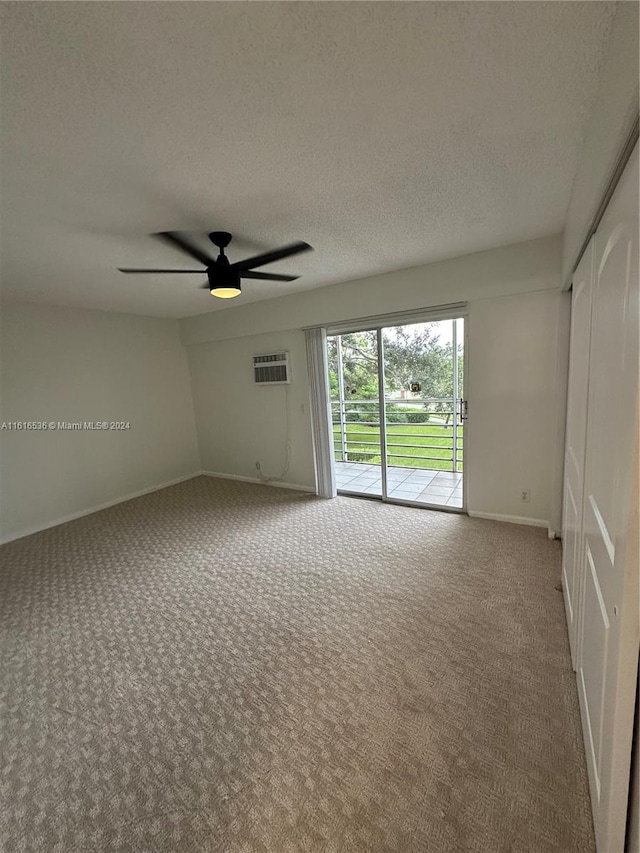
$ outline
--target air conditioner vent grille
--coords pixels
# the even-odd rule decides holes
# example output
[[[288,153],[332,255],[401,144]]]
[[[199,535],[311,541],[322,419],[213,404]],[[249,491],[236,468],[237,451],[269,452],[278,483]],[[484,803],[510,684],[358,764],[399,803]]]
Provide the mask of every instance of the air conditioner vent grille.
[[[263,385],[272,384],[286,384],[290,383],[290,377],[289,352],[280,352],[278,353],[266,354],[258,355],[253,357],[254,376],[255,383]]]

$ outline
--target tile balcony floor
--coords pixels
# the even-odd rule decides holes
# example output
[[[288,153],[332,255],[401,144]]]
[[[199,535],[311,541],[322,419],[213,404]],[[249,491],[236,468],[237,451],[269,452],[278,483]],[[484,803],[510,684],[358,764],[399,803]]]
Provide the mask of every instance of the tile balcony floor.
[[[456,473],[406,467],[390,466],[387,473],[388,497],[394,499],[457,509],[462,509],[463,504],[462,481],[462,473]],[[381,475],[381,466],[372,464],[341,462],[335,461],[337,489],[344,494],[355,493],[374,496],[382,494]]]

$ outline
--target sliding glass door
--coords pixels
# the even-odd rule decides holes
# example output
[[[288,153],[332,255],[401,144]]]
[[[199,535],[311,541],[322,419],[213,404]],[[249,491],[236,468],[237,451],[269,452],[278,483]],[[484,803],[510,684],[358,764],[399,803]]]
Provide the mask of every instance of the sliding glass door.
[[[464,508],[464,422],[466,415],[464,396],[464,319],[455,319],[407,324],[328,337],[334,458],[338,492],[460,511]]]
[[[344,335],[327,337],[334,454],[339,491],[348,482],[350,487],[348,492],[382,497],[382,477],[381,420],[378,330],[366,330]]]

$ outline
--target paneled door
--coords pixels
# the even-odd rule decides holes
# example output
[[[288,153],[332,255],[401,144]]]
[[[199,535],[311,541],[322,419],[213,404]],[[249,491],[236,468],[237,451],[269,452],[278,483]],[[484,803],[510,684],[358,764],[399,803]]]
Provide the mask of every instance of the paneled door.
[[[563,590],[568,626],[572,663],[574,670],[578,667],[579,617],[581,608],[582,578],[583,563],[580,556],[582,525],[587,408],[592,291],[593,239],[584,254],[573,278],[567,412],[567,426],[565,460],[565,475],[563,509]]]
[[[638,566],[633,531],[632,507],[637,506],[634,450],[637,432],[639,289],[638,252],[638,153],[637,146],[595,234],[591,336],[589,370],[584,505],[584,540],[578,554],[582,565],[583,583],[578,650],[578,683],[597,846],[600,853],[623,853],[638,659]]]

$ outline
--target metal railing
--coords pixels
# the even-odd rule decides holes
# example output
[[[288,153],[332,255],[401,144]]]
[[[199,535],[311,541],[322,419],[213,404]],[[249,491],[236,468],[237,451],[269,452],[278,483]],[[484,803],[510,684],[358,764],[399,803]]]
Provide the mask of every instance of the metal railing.
[[[463,466],[462,401],[453,397],[406,400],[385,400],[387,464],[405,467],[431,468],[460,472]],[[331,401],[335,461],[380,463],[381,457],[380,429],[381,425],[379,400],[344,399]]]

